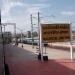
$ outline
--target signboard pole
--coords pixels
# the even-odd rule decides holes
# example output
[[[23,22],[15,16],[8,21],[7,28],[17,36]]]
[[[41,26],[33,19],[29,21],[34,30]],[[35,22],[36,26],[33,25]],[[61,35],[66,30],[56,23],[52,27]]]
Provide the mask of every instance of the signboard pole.
[[[71,61],[73,58],[73,53],[72,42],[72,27],[70,22],[70,49],[71,57]]]
[[[40,45],[41,57],[42,62],[43,60],[43,53],[42,42],[42,32],[41,23],[40,26]]]

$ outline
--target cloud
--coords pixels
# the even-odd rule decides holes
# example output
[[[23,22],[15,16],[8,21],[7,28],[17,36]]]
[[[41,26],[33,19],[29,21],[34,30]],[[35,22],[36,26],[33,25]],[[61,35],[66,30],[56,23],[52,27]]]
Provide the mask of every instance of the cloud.
[[[32,14],[39,12],[37,11],[41,12],[40,8],[36,7],[31,7],[33,8],[29,8],[28,7],[27,12],[30,14],[34,13]]]
[[[3,8],[2,8],[2,19],[5,22],[6,20],[9,20],[9,21],[13,19],[11,18],[12,16],[11,16],[10,10],[12,10],[13,7],[15,9],[16,6],[21,6],[21,7],[25,7],[25,11],[26,13],[24,14],[25,15],[27,16],[28,13],[29,15],[33,13],[37,13],[38,11],[41,12],[41,9],[47,6],[45,4],[25,4],[25,3],[22,3],[18,1],[15,1],[14,2],[11,0],[10,1],[5,1],[5,0],[3,0]],[[13,11],[16,12],[16,11]],[[24,17],[24,16],[21,16]],[[23,14],[22,15],[23,15]],[[16,17],[15,18],[16,18]]]
[[[21,2],[19,1],[21,0],[3,0],[2,13],[2,22],[4,23],[5,22],[9,22],[16,23],[17,27],[21,28],[22,30],[22,28],[26,28],[26,31],[30,29],[31,28],[30,19],[30,14],[32,14],[37,17],[37,12],[39,12],[37,11],[42,12],[42,9],[45,8],[52,6],[50,4],[40,3],[41,4],[38,3],[34,4],[30,4],[29,2],[29,4]],[[23,8],[24,14],[16,16],[15,14],[14,16],[12,15],[13,13],[9,12],[13,9],[12,8],[14,9],[19,6],[20,7],[23,7],[24,9]],[[17,13],[16,11],[18,10],[13,10],[14,13]],[[19,12],[20,10],[20,9],[19,7]],[[36,13],[36,15],[33,14]],[[37,20],[36,19],[36,21],[37,21]],[[25,26],[26,26],[27,27],[25,27]],[[9,29],[10,29],[10,28],[9,27]]]
[[[34,13],[40,11],[41,13],[42,8],[46,8],[52,5],[48,4],[47,5],[42,3],[38,4],[40,3],[32,4],[28,4],[21,2],[19,1],[21,0],[3,0],[2,15],[3,16],[5,17],[10,16],[10,9],[11,11],[13,7],[14,8],[17,6],[25,7],[25,11],[28,13],[29,11],[29,13],[33,13],[34,11]],[[16,11],[15,10],[15,12],[16,12]]]
[[[2,10],[2,15],[6,15],[4,14],[8,15],[6,14],[11,14],[9,13],[12,7],[19,6],[23,6],[23,4],[19,2],[8,2],[6,3],[4,2]]]
[[[71,16],[75,16],[75,11],[65,11],[61,12],[62,15]]]
[[[51,4],[48,4],[46,5],[46,4],[41,3],[39,4],[37,3],[37,4],[30,4],[30,5],[27,5],[27,8],[26,8],[27,9],[27,13],[29,13],[29,14],[35,14],[36,15],[38,12],[43,13],[43,11],[45,8],[48,8],[52,6]],[[35,13],[37,13],[35,14]]]
[[[12,19],[12,15],[11,17],[10,9],[11,11],[13,7],[19,6],[23,6],[23,3],[15,1],[13,3],[13,0],[3,0],[3,5],[1,11],[2,18],[2,22],[11,21]]]

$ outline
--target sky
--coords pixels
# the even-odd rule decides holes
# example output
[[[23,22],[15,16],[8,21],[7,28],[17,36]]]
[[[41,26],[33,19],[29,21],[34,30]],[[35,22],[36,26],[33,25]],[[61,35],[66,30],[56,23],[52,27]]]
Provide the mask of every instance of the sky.
[[[59,22],[57,23],[61,22],[59,23],[67,22],[71,22],[74,27],[75,21],[75,0],[0,0],[0,6],[2,18],[2,23],[16,23],[16,27],[17,27],[24,31],[25,32],[31,30],[31,22],[30,15],[32,14],[33,17],[36,17],[36,18],[33,18],[33,24],[36,24],[37,26],[37,13],[39,12],[40,14],[40,22],[43,23],[55,23]],[[6,30],[9,31],[13,31],[13,26],[6,26]],[[18,28],[17,31],[18,32],[19,32]],[[72,28],[74,28],[73,26]]]

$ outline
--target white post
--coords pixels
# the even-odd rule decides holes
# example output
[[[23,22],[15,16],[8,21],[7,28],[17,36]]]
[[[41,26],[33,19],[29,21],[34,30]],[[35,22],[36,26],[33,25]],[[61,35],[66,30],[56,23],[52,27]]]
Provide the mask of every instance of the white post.
[[[42,32],[41,23],[40,26],[40,45],[41,57],[42,62],[43,60],[43,53],[42,42]]]
[[[71,61],[73,58],[73,54],[72,43],[70,41],[70,49],[71,57]]]
[[[71,61],[73,58],[73,53],[72,42],[72,27],[70,22],[70,49],[71,57]]]

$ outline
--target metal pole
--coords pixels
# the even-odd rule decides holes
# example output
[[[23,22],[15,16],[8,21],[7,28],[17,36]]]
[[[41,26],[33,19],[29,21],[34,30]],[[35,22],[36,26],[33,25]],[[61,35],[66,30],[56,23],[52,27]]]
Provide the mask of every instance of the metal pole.
[[[3,36],[4,42],[5,44],[5,26],[7,25],[2,24],[0,24],[4,26],[4,30],[2,34]]]
[[[38,31],[39,43],[39,53],[41,53],[41,59],[43,62],[43,53],[42,40],[42,30],[40,22],[40,16],[39,15],[40,13],[38,11]]]
[[[23,47],[23,34],[21,29],[21,37],[22,49]]]
[[[40,26],[40,46],[41,58],[42,62],[43,60],[43,52],[42,41],[42,32],[41,23]]]
[[[22,42],[22,30],[21,32],[21,44]]]
[[[14,24],[14,32],[15,42],[15,46],[17,41],[16,36],[16,24]]]
[[[4,34],[5,32],[5,24],[4,26]]]
[[[39,44],[38,42],[39,49],[39,53],[41,53],[40,44],[40,22],[39,11],[38,13],[38,34]]]
[[[3,47],[3,54],[2,52],[3,56],[3,75],[5,75],[5,56],[4,45],[4,41],[2,29],[1,17],[1,9],[0,11],[0,23],[1,31],[1,35]]]
[[[32,17],[32,13],[30,17],[31,21],[31,32],[32,44],[32,48],[34,48],[33,43],[33,26]]]

